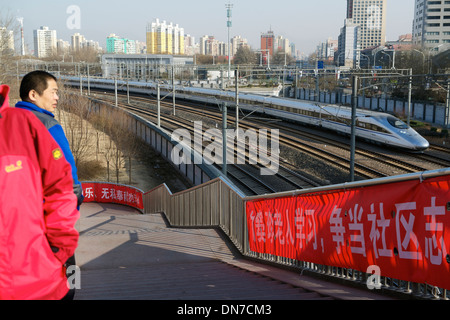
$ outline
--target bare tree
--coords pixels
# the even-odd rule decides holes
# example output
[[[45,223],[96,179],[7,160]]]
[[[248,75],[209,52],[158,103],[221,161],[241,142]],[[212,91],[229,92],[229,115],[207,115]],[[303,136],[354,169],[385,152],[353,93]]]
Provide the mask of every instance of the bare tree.
[[[99,131],[102,132],[103,139],[96,134],[96,157],[98,160],[99,152],[105,160],[107,168],[107,181],[110,182],[110,170],[113,159],[116,152],[114,143],[109,137],[110,132],[112,131],[114,126],[111,115],[112,109],[99,105],[99,109],[90,119],[91,124]]]
[[[17,19],[11,14],[7,11],[2,10],[0,14],[0,83],[5,84],[12,85],[12,79],[14,79],[17,74],[17,61],[14,56],[15,52],[14,43],[14,36],[19,29]]]
[[[237,65],[252,65],[257,63],[257,57],[255,53],[249,48],[245,46],[243,46],[238,49],[234,58],[233,63]]]
[[[92,133],[90,127],[87,122],[90,120],[90,109],[91,103],[88,98],[72,93],[63,86],[60,87],[60,100],[59,109],[66,112],[58,112],[58,118],[63,126],[73,154],[77,167],[81,160],[92,154],[92,141],[91,137]]]
[[[277,51],[272,59],[273,59],[271,63],[271,64],[276,65],[290,65],[295,63],[295,59],[289,54],[281,51]]]
[[[114,125],[110,133],[110,137],[114,142],[116,147],[116,151],[113,163],[116,171],[116,175],[117,183],[119,182],[119,174],[120,170],[124,168],[126,163],[127,158],[129,162],[129,184],[131,184],[131,166],[132,162],[131,159],[135,156],[138,149],[139,143],[138,139],[134,133],[129,126],[129,117],[122,110],[116,110],[113,112],[114,116],[112,118]]]
[[[120,174],[125,167],[127,158],[129,162],[129,167],[131,171],[131,157],[133,159],[138,147],[138,143],[134,134],[128,126],[128,116],[123,111],[106,106],[102,106],[97,115],[91,118],[91,121],[98,130],[103,132],[109,138],[104,140],[104,142],[101,148],[104,159],[106,160],[108,173],[108,181],[110,181],[110,171],[115,171],[115,179],[117,183],[120,183]],[[131,182],[131,173],[130,171],[129,176]]]

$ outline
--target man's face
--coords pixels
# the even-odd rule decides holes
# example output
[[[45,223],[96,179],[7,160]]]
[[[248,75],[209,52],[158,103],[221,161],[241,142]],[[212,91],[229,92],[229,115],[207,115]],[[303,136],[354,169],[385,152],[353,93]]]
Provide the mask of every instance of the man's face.
[[[58,93],[58,86],[55,80],[51,79],[47,81],[48,88],[40,96],[36,91],[32,90],[30,93],[30,98],[34,104],[41,108],[50,112],[54,113],[58,103],[59,98]]]

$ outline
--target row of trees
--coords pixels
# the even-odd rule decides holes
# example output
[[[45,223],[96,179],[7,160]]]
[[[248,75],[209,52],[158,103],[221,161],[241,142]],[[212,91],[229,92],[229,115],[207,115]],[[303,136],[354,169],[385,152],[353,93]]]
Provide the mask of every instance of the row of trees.
[[[118,184],[124,168],[127,164],[128,179],[127,183],[131,184],[131,160],[137,153],[139,142],[136,137],[128,129],[125,116],[121,111],[95,105],[87,98],[72,93],[60,83],[60,103],[56,112],[56,116],[63,125],[73,153],[81,180],[89,180],[98,176],[99,172],[105,171],[105,163],[108,182],[114,179]],[[10,102],[12,106],[20,100],[19,93],[20,81],[19,74],[24,70],[19,70],[19,58],[11,47],[11,30],[15,35],[20,34],[20,26],[16,17],[7,11],[1,11],[0,16],[0,84],[7,84],[11,87]],[[86,48],[63,56],[57,55],[44,59],[51,62],[64,60],[66,62],[76,61],[95,62],[99,61],[98,53],[92,49]]]
[[[385,69],[389,69],[393,67],[397,69],[413,69],[413,74],[428,74],[443,71],[450,68],[450,59],[438,59],[428,51],[419,47],[414,47],[408,50],[397,50],[394,58],[392,51],[388,51],[384,54],[379,54],[374,57],[373,56],[361,55],[361,66],[365,68],[371,68],[373,64],[373,59],[376,58],[376,65],[381,66]],[[261,52],[255,51],[248,47],[239,48],[231,63],[237,65],[257,65],[261,64]],[[292,56],[283,52],[276,52],[270,59],[270,65],[295,65],[296,61]],[[226,57],[197,56],[197,64],[224,64],[228,62]],[[311,54],[308,58],[309,65],[314,65],[318,59],[316,54]],[[334,61],[328,61],[328,64],[334,64]]]
[[[139,146],[142,142],[129,130],[128,118],[123,111],[95,103],[86,97],[75,94],[63,87],[60,93],[60,104],[57,113],[57,118],[61,121],[72,150],[81,180],[90,180],[99,176],[99,172],[106,171],[106,180],[119,183],[124,169],[128,170],[128,184],[132,185],[132,159],[138,154]]]
[[[258,65],[262,62],[261,52],[255,52],[250,48],[246,46],[241,46],[237,51],[232,61],[233,65]],[[227,57],[214,57],[210,55],[196,55],[196,61],[198,65],[217,64],[227,64],[228,62]],[[270,64],[281,65],[290,65],[295,63],[295,59],[291,55],[281,52],[277,52],[274,56],[270,58]]]

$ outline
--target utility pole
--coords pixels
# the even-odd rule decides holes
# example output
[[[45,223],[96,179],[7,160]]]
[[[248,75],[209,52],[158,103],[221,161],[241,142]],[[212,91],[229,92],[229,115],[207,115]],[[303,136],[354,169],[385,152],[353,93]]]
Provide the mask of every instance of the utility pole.
[[[175,65],[173,65],[172,68],[172,85],[173,95],[172,93],[173,99],[173,116],[177,115],[176,114],[176,101],[175,92],[176,94],[175,85]]]
[[[82,83],[83,79],[82,81],[81,69],[79,74],[80,78],[80,95],[83,95],[83,90]]]
[[[239,77],[239,70],[238,68],[235,72],[235,91],[236,109],[236,139],[240,138],[239,137],[239,81],[238,83]]]
[[[318,63],[318,59],[316,62],[316,66],[315,70],[316,74],[315,93],[316,97],[315,96],[315,101],[319,102],[320,100],[320,95],[319,78],[319,74]]]
[[[230,32],[232,25],[232,12],[233,4],[229,3],[227,5],[226,3],[227,13],[228,22],[227,20],[228,36],[228,84],[230,84],[231,63],[231,49]]]
[[[410,68],[410,73],[408,89],[408,110],[407,121],[407,125],[410,126],[411,108],[411,104],[412,86],[412,68]]]
[[[223,145],[223,151],[222,168],[222,172],[226,177],[227,175],[227,104],[228,103],[224,102],[222,108],[223,119],[222,119]]]
[[[117,109],[118,106],[118,93],[117,82],[117,78],[114,79],[115,87],[115,105]]]
[[[87,78],[88,92],[88,96],[90,96],[91,95],[90,90],[90,70],[89,63],[87,63]]]
[[[127,103],[130,104],[130,94],[129,85],[129,81],[127,78]]]
[[[446,104],[446,109],[445,113],[446,115],[445,124],[446,128],[450,128],[450,80],[447,80],[447,87]]]
[[[161,104],[160,89],[160,85],[158,81],[157,88],[157,127],[160,128],[161,126]]]
[[[351,144],[350,167],[350,178],[351,182],[355,181],[355,161],[356,139],[356,111],[358,95],[358,76],[353,76],[352,95],[352,105],[351,128]]]

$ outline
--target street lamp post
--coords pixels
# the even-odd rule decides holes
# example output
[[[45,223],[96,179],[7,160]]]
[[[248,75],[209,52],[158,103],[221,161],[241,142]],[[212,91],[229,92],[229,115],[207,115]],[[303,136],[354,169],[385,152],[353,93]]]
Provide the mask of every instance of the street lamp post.
[[[367,60],[367,66],[369,70],[370,63],[370,59],[367,55],[360,53],[360,56],[364,56]]]
[[[428,58],[429,70],[429,74],[433,73],[432,72],[432,66],[431,55],[431,51],[435,51],[435,49],[438,49],[437,52],[438,50],[439,52],[439,48],[444,45],[442,44],[441,44],[437,46],[430,49],[429,48],[428,54]]]
[[[425,70],[425,60],[426,58],[424,53],[423,52],[416,49],[413,49],[413,51],[415,51],[423,55],[422,71],[423,73]]]
[[[389,49],[387,50],[383,50],[384,55],[385,53],[384,51],[392,52],[392,59],[389,55],[390,60],[392,60],[392,69],[395,69],[395,50],[393,49]]]
[[[376,57],[377,53],[381,52],[380,51],[376,51],[378,52],[375,52],[374,57],[374,61],[373,66],[375,69],[376,63]]]
[[[389,64],[388,67],[391,63],[391,59],[392,60],[390,55],[386,53],[383,51],[381,51],[381,53],[387,56],[388,56],[389,60]],[[394,68],[394,63],[392,68],[393,70]]]

